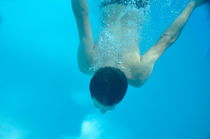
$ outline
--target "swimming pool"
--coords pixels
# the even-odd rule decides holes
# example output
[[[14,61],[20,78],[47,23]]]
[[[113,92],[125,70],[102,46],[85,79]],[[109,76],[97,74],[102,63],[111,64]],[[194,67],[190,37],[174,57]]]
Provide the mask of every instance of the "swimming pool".
[[[78,43],[77,30],[71,7],[69,0],[55,1],[57,0],[1,0],[0,3],[0,139],[125,139],[129,138],[138,139],[207,139],[210,133],[210,49],[210,16],[206,5],[201,7],[194,12],[179,38],[158,61],[152,75],[146,84],[140,88],[129,87],[127,95],[121,103],[112,111],[102,114],[94,107],[88,91],[90,77],[79,72],[77,65],[77,53]],[[171,0],[152,1],[150,9],[142,27],[141,36],[141,48],[144,53],[157,40],[166,27],[170,24],[187,2]],[[92,27],[96,35],[98,30],[97,14],[96,3],[90,0],[90,12]]]

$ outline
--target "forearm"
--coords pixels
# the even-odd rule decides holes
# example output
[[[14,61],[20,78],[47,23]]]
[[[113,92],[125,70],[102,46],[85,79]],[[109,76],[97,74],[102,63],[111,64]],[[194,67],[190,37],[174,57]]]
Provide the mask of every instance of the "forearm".
[[[166,47],[167,46],[168,46],[172,44],[172,43],[176,41],[176,40],[179,36],[183,28],[193,11],[196,7],[196,5],[194,1],[190,1],[185,8],[181,13],[169,27],[163,34],[161,37],[165,43],[167,43]]]
[[[80,42],[78,52],[78,64],[81,71],[85,73],[89,73],[89,69],[94,62],[94,47],[92,34],[91,30],[90,23],[88,15],[88,5],[87,0],[71,0],[72,4],[72,7],[76,21],[79,35],[79,38]]]
[[[150,62],[154,63],[165,51],[170,45],[176,41],[180,34],[183,28],[193,11],[197,6],[197,5],[194,1],[190,1],[185,8],[175,20],[161,36],[161,37],[156,44],[145,53],[144,57],[150,61]]]
[[[78,31],[80,40],[82,42],[85,38],[86,40],[88,36],[89,37],[88,39],[92,40],[92,36],[90,27],[90,23],[88,15],[88,9],[87,0],[71,0],[72,2],[72,7],[73,11],[77,24]]]
[[[87,0],[71,0],[72,4],[72,10],[73,8],[74,15],[76,19],[78,32],[79,34],[79,38],[80,42],[79,49],[80,50],[85,53],[87,54],[91,52],[93,48],[93,39],[91,30],[90,23],[88,15],[88,9]]]
[[[88,9],[87,0],[71,0],[72,6],[74,13],[77,13],[88,12]]]

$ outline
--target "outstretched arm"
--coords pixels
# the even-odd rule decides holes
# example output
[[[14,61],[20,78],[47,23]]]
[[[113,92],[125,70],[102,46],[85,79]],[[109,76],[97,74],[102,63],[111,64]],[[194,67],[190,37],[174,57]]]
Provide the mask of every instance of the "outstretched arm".
[[[187,5],[183,11],[181,13],[169,27],[161,36],[157,43],[152,47],[143,55],[143,59],[147,60],[153,64],[163,53],[166,49],[176,41],[180,34],[184,26],[192,13],[196,7],[198,7],[208,1],[206,0],[191,0]]]
[[[93,52],[93,48],[94,44],[93,43],[93,39],[91,30],[90,23],[88,15],[88,7],[87,0],[71,0],[72,4],[72,7],[76,21],[79,34],[79,38],[80,42],[78,52],[78,64],[81,71],[87,73],[90,66],[93,62],[93,57],[94,59]]]

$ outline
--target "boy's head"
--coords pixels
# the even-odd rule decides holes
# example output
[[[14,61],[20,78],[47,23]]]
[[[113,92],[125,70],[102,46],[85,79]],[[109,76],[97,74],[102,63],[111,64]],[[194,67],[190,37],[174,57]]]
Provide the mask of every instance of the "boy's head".
[[[127,79],[124,73],[119,69],[111,67],[105,67],[101,68],[95,73],[90,82],[90,90],[91,96],[93,100],[96,107],[100,108],[104,112],[108,110],[113,109],[115,105],[119,103],[123,98],[125,96],[126,92],[128,86]]]

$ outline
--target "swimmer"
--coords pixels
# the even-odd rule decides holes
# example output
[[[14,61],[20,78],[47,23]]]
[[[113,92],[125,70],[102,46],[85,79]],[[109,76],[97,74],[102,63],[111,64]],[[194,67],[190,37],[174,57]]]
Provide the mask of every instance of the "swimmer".
[[[90,90],[91,96],[96,107],[100,109],[102,113],[114,109],[117,104],[122,100],[126,93],[128,84],[135,87],[139,87],[143,85],[151,74],[155,63],[166,50],[170,46],[176,41],[190,16],[196,8],[207,2],[207,0],[190,0],[184,9],[171,25],[166,30],[161,36],[159,40],[143,55],[140,54],[139,41],[139,25],[140,27],[139,21],[135,18],[139,10],[147,6],[149,0],[104,0],[100,6],[102,12],[103,26],[98,39],[95,43],[93,40],[93,36],[90,25],[90,21],[88,15],[88,7],[87,0],[72,0],[72,7],[76,21],[79,34],[78,63],[79,68],[82,73],[93,76],[90,82]],[[113,53],[112,47],[119,47],[121,44],[123,50],[116,52],[114,56],[108,53]],[[129,6],[136,10],[124,10]],[[127,21],[132,21],[137,25],[130,25]],[[104,50],[99,52],[97,48],[105,48]],[[109,10],[109,14],[105,13]],[[111,40],[108,36],[112,36]],[[94,65],[99,65],[98,67]],[[121,18],[119,19],[120,14]]]

